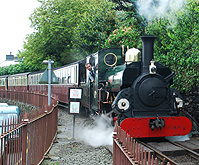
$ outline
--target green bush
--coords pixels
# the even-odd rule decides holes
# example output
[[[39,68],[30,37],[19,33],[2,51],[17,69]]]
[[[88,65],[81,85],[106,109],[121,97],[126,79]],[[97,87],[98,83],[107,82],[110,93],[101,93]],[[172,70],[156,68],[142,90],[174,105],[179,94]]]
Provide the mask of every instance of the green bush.
[[[136,28],[134,28],[133,24],[132,26],[126,27],[126,26],[118,28],[120,29],[115,29],[112,34],[111,33],[105,43],[105,46],[103,47],[121,47],[122,45],[125,46],[129,46],[130,48],[134,47],[138,47],[139,44],[140,46],[140,41],[141,31]]]
[[[161,61],[169,67],[176,73],[176,77],[174,79],[174,86],[182,92],[184,91],[188,91],[197,86],[199,86],[199,47],[198,42],[199,44],[199,3],[194,0],[190,0],[188,4],[186,5],[184,10],[178,12],[177,17],[177,24],[172,28],[168,20],[163,19],[154,21],[147,29],[148,33],[155,35],[157,38],[155,48],[155,56],[156,60]]]

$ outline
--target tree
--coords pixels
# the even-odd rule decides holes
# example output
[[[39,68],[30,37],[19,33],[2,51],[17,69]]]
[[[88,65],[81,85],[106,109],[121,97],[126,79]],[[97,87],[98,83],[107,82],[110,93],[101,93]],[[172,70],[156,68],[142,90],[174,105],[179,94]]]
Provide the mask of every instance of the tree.
[[[146,26],[147,26],[147,22],[145,18],[140,15],[137,6],[137,0],[112,0],[116,5],[116,7],[114,9],[117,11],[121,21],[120,24],[121,26],[125,26],[127,27],[132,26],[132,24],[138,28],[142,30],[140,31],[144,31]]]
[[[82,15],[87,9],[88,1],[67,0],[50,0],[46,1],[44,0],[40,0],[41,6],[35,10],[33,14],[29,17],[32,23],[32,27],[36,30],[36,32],[28,36],[24,46],[25,50],[18,54],[21,58],[25,57],[24,62],[28,65],[33,64],[31,65],[36,65],[41,64],[43,60],[51,58],[58,63],[55,65],[62,65],[71,62],[70,51],[72,47],[72,42],[71,44],[74,29],[76,28],[78,20],[81,19]]]
[[[106,39],[113,30],[117,27],[118,21],[117,16],[116,18],[116,13],[112,8],[113,4],[111,3],[107,0],[101,0],[96,3],[95,6],[90,6],[90,7],[86,13],[85,12],[82,18],[79,22],[77,27],[74,32],[73,44],[73,48],[74,48],[80,51],[78,52],[83,52],[83,56],[93,53],[101,49],[102,49],[103,46]]]
[[[176,16],[178,23],[174,27],[170,27],[169,20],[163,19],[158,19],[153,22],[148,28],[148,32],[157,36],[156,44],[155,49],[155,56],[158,61],[163,61],[167,66],[171,67],[176,74],[175,81],[175,86],[181,91],[187,91],[194,87],[199,85],[199,47],[198,43],[199,39],[199,16],[198,18],[199,10],[199,3],[195,0],[189,0],[187,4],[184,9],[179,11]]]
[[[119,24],[118,28],[115,29],[109,36],[105,43],[105,47],[119,47],[123,45],[125,46],[134,47],[139,47],[140,43],[141,45],[140,36],[142,36],[145,32],[146,21],[143,16],[142,18],[139,14],[136,7],[136,1],[134,0],[112,0],[116,5],[116,7],[114,8],[117,12],[117,16],[120,21]]]
[[[2,67],[0,67],[0,73],[1,77],[3,75],[10,75],[20,73],[28,72],[32,71],[36,71],[37,69],[38,68],[34,69],[36,68],[30,68],[25,65],[23,61],[19,61],[21,62],[18,64],[8,66]]]
[[[38,0],[41,2],[41,6],[35,10],[33,14],[29,17],[32,23],[32,27],[37,31],[32,34],[28,35],[26,41],[24,45],[24,51],[19,52],[19,57],[24,59],[24,63],[29,66],[33,66],[37,67],[44,60],[49,58],[55,61],[55,66],[59,66],[64,65],[82,57],[82,56],[78,54],[83,47],[85,52],[92,52],[99,48],[103,45],[103,41],[107,36],[106,32],[108,32],[112,30],[113,23],[115,23],[114,18],[114,14],[110,10],[111,6],[107,0],[100,1],[94,0],[47,0],[49,1],[42,0]],[[82,34],[86,32],[87,36]],[[90,26],[87,26],[88,21]],[[110,25],[105,23],[111,23]],[[41,66],[38,68],[42,68]]]

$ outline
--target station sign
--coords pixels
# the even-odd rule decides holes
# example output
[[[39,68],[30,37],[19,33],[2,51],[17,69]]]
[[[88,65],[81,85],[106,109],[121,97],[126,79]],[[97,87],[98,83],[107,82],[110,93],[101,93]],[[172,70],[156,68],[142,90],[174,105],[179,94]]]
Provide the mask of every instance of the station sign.
[[[82,97],[82,90],[84,89],[80,88],[71,87],[70,86],[68,95],[69,103],[69,112],[75,114],[79,113],[80,111],[80,105]]]
[[[71,99],[76,99],[81,100],[82,98],[82,89],[80,88],[69,88],[70,92],[69,90],[70,96],[69,95],[71,101]]]
[[[79,112],[80,108],[80,102],[70,102],[69,110],[70,108],[69,112],[70,110],[70,113],[75,113],[76,114],[81,112]]]
[[[69,106],[69,113],[73,114],[74,115],[73,120],[73,139],[75,136],[75,118],[76,114],[79,114],[80,112],[80,106],[82,98],[82,92],[83,94],[82,90],[83,90],[82,88],[70,87],[69,88],[68,94]]]

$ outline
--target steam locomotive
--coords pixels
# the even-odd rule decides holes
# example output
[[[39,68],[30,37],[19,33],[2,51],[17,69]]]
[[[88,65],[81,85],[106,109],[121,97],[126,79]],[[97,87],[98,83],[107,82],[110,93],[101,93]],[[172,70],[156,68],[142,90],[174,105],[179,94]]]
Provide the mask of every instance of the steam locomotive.
[[[175,89],[170,88],[173,82],[173,77],[175,74],[168,68],[153,60],[153,48],[155,37],[153,36],[145,36],[141,37],[143,44],[143,53],[141,62],[133,62],[127,65],[123,73],[123,83],[121,87],[121,91],[117,95],[117,96],[112,105],[113,111],[119,115],[119,121],[122,128],[133,137],[155,137],[174,136],[178,136],[188,134],[191,130],[192,126],[191,122],[188,118],[183,116],[179,116],[180,111],[183,107],[183,103],[179,94]]]
[[[58,95],[60,103],[67,104],[69,103],[68,96],[69,87],[81,87],[83,90],[81,105],[87,112],[95,114],[102,113],[111,114],[118,122],[122,129],[123,129],[133,137],[138,137],[142,138],[147,137],[160,137],[185,135],[189,133],[192,127],[191,121],[186,117],[179,115],[183,105],[182,99],[176,90],[170,88],[173,82],[173,76],[175,75],[170,68],[164,66],[158,62],[154,62],[153,49],[155,37],[153,36],[142,36],[143,47],[141,51],[137,49],[114,48],[104,49],[88,56],[84,59],[58,68],[54,68],[53,71],[56,77],[52,77],[52,85],[51,89],[52,93]],[[48,91],[48,84],[40,84],[44,71],[38,72],[31,72],[13,75],[4,76],[0,76],[0,90],[24,90],[46,92]],[[89,80],[89,72],[85,67],[85,63],[90,63],[95,69],[95,80],[92,84]],[[53,81],[56,78],[58,82]]]

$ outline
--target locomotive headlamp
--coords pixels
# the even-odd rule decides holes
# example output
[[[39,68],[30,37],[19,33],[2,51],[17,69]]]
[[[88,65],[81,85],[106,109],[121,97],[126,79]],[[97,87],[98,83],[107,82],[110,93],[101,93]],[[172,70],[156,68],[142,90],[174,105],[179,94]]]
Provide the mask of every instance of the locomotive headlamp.
[[[149,73],[152,74],[156,74],[156,69],[157,71],[155,64],[154,65],[155,61],[153,60],[149,62],[151,63],[149,66]]]
[[[129,101],[127,99],[123,98],[119,100],[118,103],[118,107],[120,110],[124,110],[124,111],[128,109],[130,105],[129,106]]]

